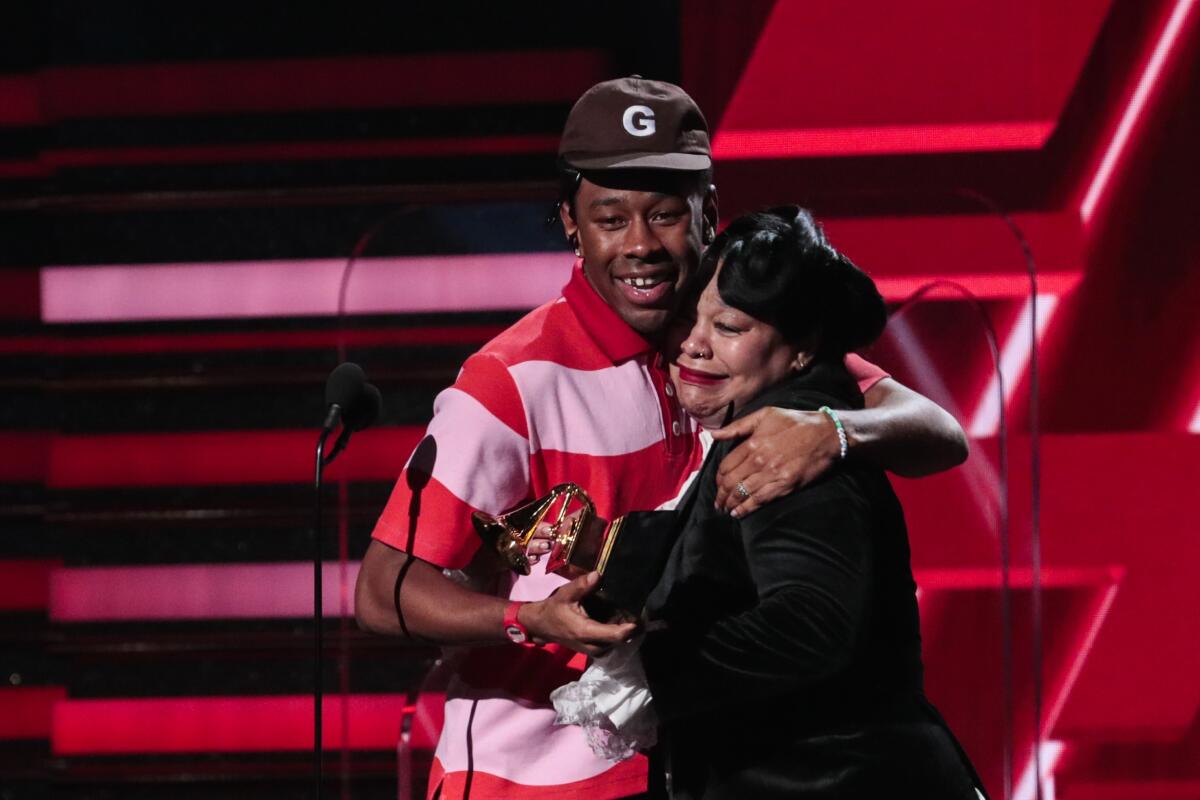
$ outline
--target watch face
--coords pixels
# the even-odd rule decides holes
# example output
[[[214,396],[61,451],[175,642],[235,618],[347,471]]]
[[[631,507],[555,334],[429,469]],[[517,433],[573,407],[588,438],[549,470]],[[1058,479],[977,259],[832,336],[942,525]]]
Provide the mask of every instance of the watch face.
[[[526,642],[527,636],[523,629],[515,625],[510,625],[505,628],[505,631],[509,639],[515,643],[522,644]]]

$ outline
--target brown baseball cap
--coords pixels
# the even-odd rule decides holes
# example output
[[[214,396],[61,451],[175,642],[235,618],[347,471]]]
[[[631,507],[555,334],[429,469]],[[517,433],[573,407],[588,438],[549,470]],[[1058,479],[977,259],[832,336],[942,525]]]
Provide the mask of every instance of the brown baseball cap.
[[[711,151],[706,120],[696,103],[679,87],[670,83],[632,76],[596,84],[580,97],[568,116],[558,151],[560,159],[571,167],[583,170],[626,169],[661,169],[685,171],[699,171],[711,167]]]

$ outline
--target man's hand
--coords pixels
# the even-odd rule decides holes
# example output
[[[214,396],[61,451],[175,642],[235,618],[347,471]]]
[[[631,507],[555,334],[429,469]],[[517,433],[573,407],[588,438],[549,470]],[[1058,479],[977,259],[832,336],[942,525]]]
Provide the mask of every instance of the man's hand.
[[[636,623],[610,624],[601,623],[589,618],[579,601],[594,592],[599,582],[599,573],[591,572],[559,587],[545,600],[527,603],[518,612],[519,620],[537,643],[554,642],[590,656],[602,654],[614,645],[629,639],[637,630]]]
[[[836,427],[826,415],[818,411],[800,411],[771,407],[756,411],[712,433],[715,440],[750,437],[729,453],[721,462],[717,477],[716,507],[738,518],[750,513],[763,505],[811,482],[825,472],[838,459],[840,448]],[[737,491],[740,483],[750,497]]]

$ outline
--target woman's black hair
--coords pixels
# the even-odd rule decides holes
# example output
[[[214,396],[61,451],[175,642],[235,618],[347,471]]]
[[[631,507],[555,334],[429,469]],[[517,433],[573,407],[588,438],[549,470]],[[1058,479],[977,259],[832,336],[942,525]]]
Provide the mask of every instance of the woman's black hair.
[[[875,341],[887,323],[886,306],[873,280],[832,247],[809,211],[797,206],[781,206],[738,217],[717,236],[702,259],[700,277],[706,281],[721,266],[716,287],[724,303],[778,328],[789,343],[808,346],[816,335],[816,357],[838,359]]]

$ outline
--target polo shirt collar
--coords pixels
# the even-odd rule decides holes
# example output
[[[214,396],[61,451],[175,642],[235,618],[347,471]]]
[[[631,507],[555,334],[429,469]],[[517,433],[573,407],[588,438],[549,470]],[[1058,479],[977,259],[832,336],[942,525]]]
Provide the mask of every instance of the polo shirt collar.
[[[621,319],[618,315],[599,295],[583,273],[581,259],[576,261],[569,281],[563,290],[563,296],[589,335],[614,364],[654,350],[653,345]]]

